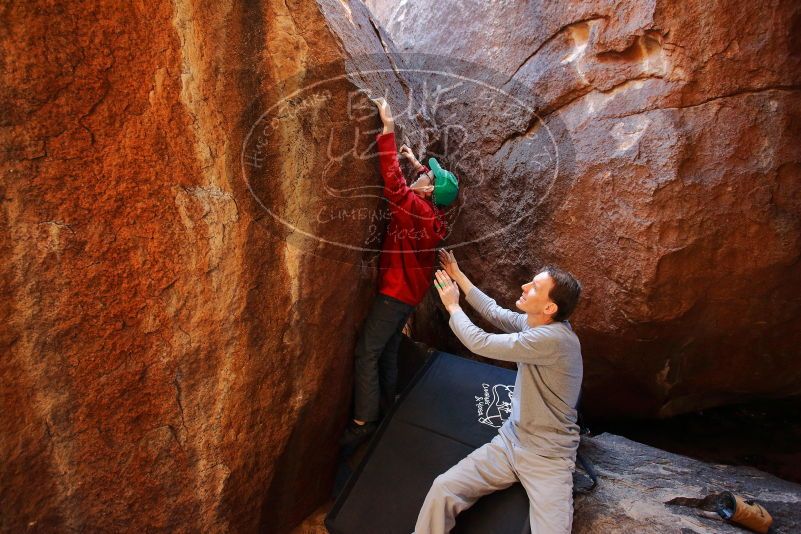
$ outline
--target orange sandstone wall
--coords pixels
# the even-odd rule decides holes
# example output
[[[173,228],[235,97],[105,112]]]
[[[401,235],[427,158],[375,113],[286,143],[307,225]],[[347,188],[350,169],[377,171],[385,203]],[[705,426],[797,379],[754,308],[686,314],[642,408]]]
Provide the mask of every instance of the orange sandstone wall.
[[[379,185],[376,161],[361,158],[331,167],[329,137],[342,144],[350,98],[370,80],[350,78],[343,61],[363,54],[386,53],[363,5],[313,1],[213,2],[178,0],[171,2],[5,2],[2,7],[0,122],[2,157],[0,177],[0,532],[59,531],[281,532],[304,516],[329,494],[338,436],[348,410],[353,344],[374,287],[374,255],[340,246],[326,250],[320,237],[363,244],[370,222],[352,218],[324,227],[318,217],[322,176],[328,185]],[[265,138],[264,160],[258,168],[242,165],[243,147],[252,146],[260,115],[317,77],[335,79],[319,97],[285,104]],[[373,211],[379,204],[373,195],[361,207]],[[388,75],[392,101],[399,80]]]

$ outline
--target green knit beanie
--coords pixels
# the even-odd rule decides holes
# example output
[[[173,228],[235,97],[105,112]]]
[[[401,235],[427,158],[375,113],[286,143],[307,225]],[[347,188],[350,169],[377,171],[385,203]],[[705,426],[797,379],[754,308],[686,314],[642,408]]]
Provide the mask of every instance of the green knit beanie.
[[[458,194],[459,184],[457,177],[453,173],[442,168],[435,158],[429,158],[429,166],[432,170],[434,175],[434,183],[433,200],[435,204],[443,206],[448,206],[454,202]]]

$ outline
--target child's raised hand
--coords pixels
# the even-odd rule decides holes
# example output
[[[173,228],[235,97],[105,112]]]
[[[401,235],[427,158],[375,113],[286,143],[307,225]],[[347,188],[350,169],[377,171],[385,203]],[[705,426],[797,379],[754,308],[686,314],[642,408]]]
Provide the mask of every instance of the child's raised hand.
[[[384,126],[384,133],[394,132],[394,121],[389,103],[382,97],[374,99],[371,99],[378,109],[380,117]]]
[[[406,158],[412,162],[413,162],[417,161],[411,148],[404,144],[400,147],[400,149],[399,153]]]

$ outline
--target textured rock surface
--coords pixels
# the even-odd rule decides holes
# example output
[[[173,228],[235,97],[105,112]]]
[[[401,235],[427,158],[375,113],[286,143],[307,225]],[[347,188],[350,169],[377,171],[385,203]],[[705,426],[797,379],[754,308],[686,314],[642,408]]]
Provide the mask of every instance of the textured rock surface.
[[[466,91],[463,101],[441,108],[442,121],[464,125],[462,148],[470,146],[492,180],[470,191],[450,243],[457,246],[492,228],[513,224],[495,238],[458,248],[466,273],[504,305],[512,306],[523,283],[540,264],[555,263],[572,270],[584,284],[584,299],[573,320],[583,342],[585,361],[585,411],[597,415],[669,415],[758,396],[781,396],[801,392],[801,104],[801,4],[790,0],[767,2],[573,2],[445,2],[430,10],[422,0],[377,3],[376,11],[399,50],[452,57],[479,65],[464,76],[482,78],[486,68],[495,72],[490,81],[538,110],[513,119]],[[532,165],[538,152],[526,143],[557,123],[568,135],[557,136],[556,146],[571,154],[553,181]],[[435,303],[429,299],[426,312],[418,314],[416,334],[435,346],[450,343],[434,328]],[[537,203],[535,213],[521,215],[521,204]],[[470,165],[463,174],[467,185],[476,179]],[[521,202],[520,190],[531,192]]]
[[[237,4],[178,1],[158,4],[12,2],[3,4],[0,193],[0,531],[285,531],[320,503],[329,492],[337,435],[348,408],[352,346],[374,284],[378,176],[370,145],[376,118],[357,89],[386,94],[398,111],[421,80],[404,80],[402,59],[387,57],[393,46],[359,3],[331,0]],[[532,115],[496,118],[492,101],[454,115],[466,125],[458,146],[475,148],[461,162],[469,194],[453,242],[464,242],[510,221],[515,229],[464,248],[465,268],[485,287],[511,299],[532,265],[554,260],[574,270],[586,284],[586,301],[576,318],[588,359],[588,407],[604,412],[671,413],[753,395],[799,391],[799,164],[799,18],[796,3],[783,4],[671,8],[665,1],[646,6],[584,3],[568,9],[491,2],[426,10],[409,1],[393,8],[390,28],[405,48],[456,56],[492,68],[511,96],[534,102],[569,154],[569,166],[554,185],[531,181],[531,139],[544,130]],[[420,133],[431,118],[413,110],[399,118],[402,136],[418,149],[449,150],[436,130]],[[464,169],[484,161],[491,180],[481,190]],[[521,193],[537,197],[537,214],[521,216]],[[417,323],[423,334],[435,309],[430,306]],[[433,118],[455,112],[458,101],[444,104]],[[448,31],[433,31],[435,21],[449,23]]]
[[[678,498],[702,499],[708,495],[728,491],[757,501],[764,505],[774,518],[775,532],[792,533],[801,528],[801,486],[777,478],[756,469],[708,464],[637,443],[611,434],[603,434],[590,438],[582,438],[582,451],[593,463],[599,475],[599,484],[591,493],[575,498],[573,533],[621,532],[668,533],[744,532],[741,528],[729,525],[717,517],[704,517],[695,507],[666,505],[668,501]]]
[[[375,274],[368,254],[293,235],[302,231],[344,243],[363,244],[370,231],[368,218],[344,215],[331,224],[317,216],[323,208],[376,210],[376,195],[353,201],[321,196],[321,180],[331,190],[349,185],[375,187],[380,183],[375,160],[339,155],[370,153],[371,134],[353,137],[354,89],[390,87],[390,101],[400,102],[404,91],[363,5],[326,1],[222,3],[179,0],[174,2],[5,2],[2,7],[0,118],[2,150],[0,203],[0,531],[126,531],[221,532],[286,531],[329,495],[338,434],[347,414],[354,338],[369,301]],[[300,96],[278,108],[278,127],[269,131],[257,119],[285,96],[326,76],[335,77],[324,89]],[[254,124],[266,132],[261,168],[240,164]],[[344,61],[363,54],[379,54],[356,62],[350,68],[378,67],[385,74],[345,77]],[[366,131],[379,123],[363,111],[360,124]],[[296,222],[296,231],[276,222],[273,214]]]

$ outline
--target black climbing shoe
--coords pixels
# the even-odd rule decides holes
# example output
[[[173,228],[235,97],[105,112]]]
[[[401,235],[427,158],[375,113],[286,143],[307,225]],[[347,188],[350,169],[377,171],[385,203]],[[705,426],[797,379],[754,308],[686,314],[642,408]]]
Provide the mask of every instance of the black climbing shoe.
[[[375,431],[378,425],[374,422],[367,422],[360,426],[351,420],[340,440],[340,445],[344,447],[354,448],[366,441]]]

